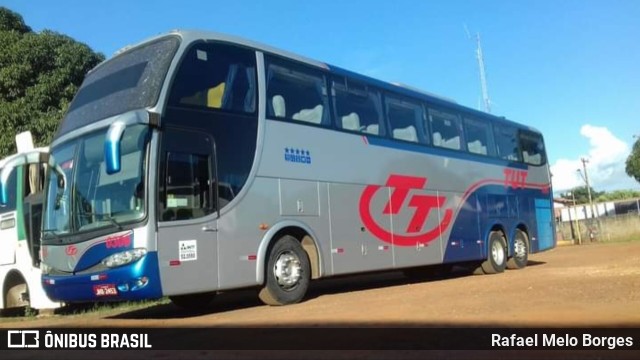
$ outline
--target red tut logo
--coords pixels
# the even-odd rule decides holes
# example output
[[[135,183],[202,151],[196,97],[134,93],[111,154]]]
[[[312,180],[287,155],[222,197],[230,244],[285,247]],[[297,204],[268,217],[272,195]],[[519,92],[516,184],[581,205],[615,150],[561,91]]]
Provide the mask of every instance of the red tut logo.
[[[77,247],[73,245],[70,245],[66,247],[65,252],[68,256],[73,256],[77,254]]]
[[[368,185],[361,195],[359,206],[360,217],[367,229],[375,236],[385,242],[400,246],[414,246],[418,243],[426,244],[432,241],[448,228],[451,222],[453,213],[452,209],[445,209],[440,224],[431,229],[422,231],[433,208],[437,210],[443,206],[447,200],[445,196],[415,194],[410,197],[407,207],[403,207],[411,189],[425,189],[427,182],[427,178],[391,174],[387,180],[386,186],[393,188],[390,199],[381,213],[394,215],[398,214],[410,207],[415,208],[413,215],[405,231],[406,235],[390,232],[379,225],[371,214],[371,202],[374,196],[381,186],[377,185]]]
[[[504,179],[505,187],[510,187],[515,189],[520,188],[524,188],[526,185],[526,180],[528,175],[528,171],[514,170],[516,169],[505,168],[504,171]]]

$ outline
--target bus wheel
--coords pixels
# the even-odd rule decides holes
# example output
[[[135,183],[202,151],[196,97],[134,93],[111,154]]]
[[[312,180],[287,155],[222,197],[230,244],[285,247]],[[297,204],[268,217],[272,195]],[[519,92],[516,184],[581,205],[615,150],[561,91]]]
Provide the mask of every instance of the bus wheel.
[[[194,311],[201,310],[205,308],[210,305],[214,298],[217,292],[207,292],[205,293],[190,294],[184,295],[170,296],[169,299],[177,306],[186,310]]]
[[[259,293],[259,297],[265,304],[272,305],[286,305],[300,302],[306,294],[310,281],[310,262],[306,253],[298,240],[291,236],[286,235],[276,241],[269,253],[265,276],[265,284]]]
[[[12,308],[27,307],[29,306],[28,291],[26,283],[21,283],[15,285],[8,289],[5,299],[5,308]]]
[[[508,259],[507,264],[507,268],[512,269],[520,269],[526,267],[528,260],[529,247],[528,246],[528,238],[525,232],[516,229],[516,233],[514,239],[513,252],[513,256]]]
[[[501,231],[491,231],[489,238],[488,255],[486,260],[480,265],[485,274],[491,274],[500,273],[504,271],[506,267],[506,260],[507,256],[506,245],[506,239]]]

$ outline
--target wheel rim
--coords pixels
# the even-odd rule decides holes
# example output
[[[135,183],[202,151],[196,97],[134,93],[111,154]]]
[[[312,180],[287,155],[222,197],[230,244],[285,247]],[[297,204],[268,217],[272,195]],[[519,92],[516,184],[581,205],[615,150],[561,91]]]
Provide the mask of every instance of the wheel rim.
[[[504,249],[500,241],[494,241],[492,245],[491,254],[492,252],[492,258],[496,264],[501,265],[504,261],[505,256],[504,252]]]
[[[276,259],[273,270],[278,286],[285,290],[290,290],[298,284],[302,276],[302,269],[299,257],[294,253],[290,251],[287,251],[280,254]]]
[[[514,257],[521,261],[525,259],[527,254],[526,245],[524,240],[520,238],[516,238],[515,240],[514,247]]]

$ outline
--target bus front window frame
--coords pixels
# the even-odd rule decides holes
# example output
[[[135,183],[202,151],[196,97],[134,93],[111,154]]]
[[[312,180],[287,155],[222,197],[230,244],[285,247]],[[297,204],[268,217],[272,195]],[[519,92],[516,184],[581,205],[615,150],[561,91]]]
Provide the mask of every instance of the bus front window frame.
[[[44,207],[43,222],[43,243],[62,240],[68,243],[73,243],[105,233],[113,232],[114,227],[120,230],[131,228],[137,224],[146,220],[148,216],[148,188],[149,154],[151,139],[151,130],[146,124],[126,127],[123,137],[123,166],[120,172],[112,174],[106,173],[103,150],[105,129],[100,130],[83,135],[52,149],[52,155],[59,158],[61,169],[65,172],[68,182],[61,194],[52,188],[58,184],[58,176],[49,169],[46,181],[48,189]],[[129,206],[114,194],[123,195],[129,194]],[[132,191],[117,192],[126,186]],[[122,207],[122,211],[114,210]],[[87,155],[93,159],[87,159]]]

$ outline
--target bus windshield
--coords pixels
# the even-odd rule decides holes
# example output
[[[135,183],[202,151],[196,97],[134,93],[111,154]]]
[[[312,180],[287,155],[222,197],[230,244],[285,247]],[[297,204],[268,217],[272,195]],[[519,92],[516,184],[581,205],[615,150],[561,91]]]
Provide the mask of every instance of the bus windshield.
[[[179,39],[175,36],[170,36],[127,51],[102,64],[87,75],[71,104],[68,111],[59,128],[57,137],[75,129],[92,123],[98,120],[123,113],[132,110],[153,106],[157,102],[161,88],[170,64],[179,45]]]
[[[147,146],[149,139],[149,131],[147,125],[137,125],[126,128],[121,141],[122,160],[122,170],[114,174],[108,174],[105,169],[103,147],[106,131],[102,130],[75,139],[53,149],[52,154],[64,172],[68,182],[63,191],[59,189],[57,176],[54,171],[49,171],[47,201],[45,206],[43,240],[59,239],[63,236],[109,227],[120,227],[124,224],[134,222],[143,218],[145,214],[145,204],[144,199],[145,187],[144,174]]]

